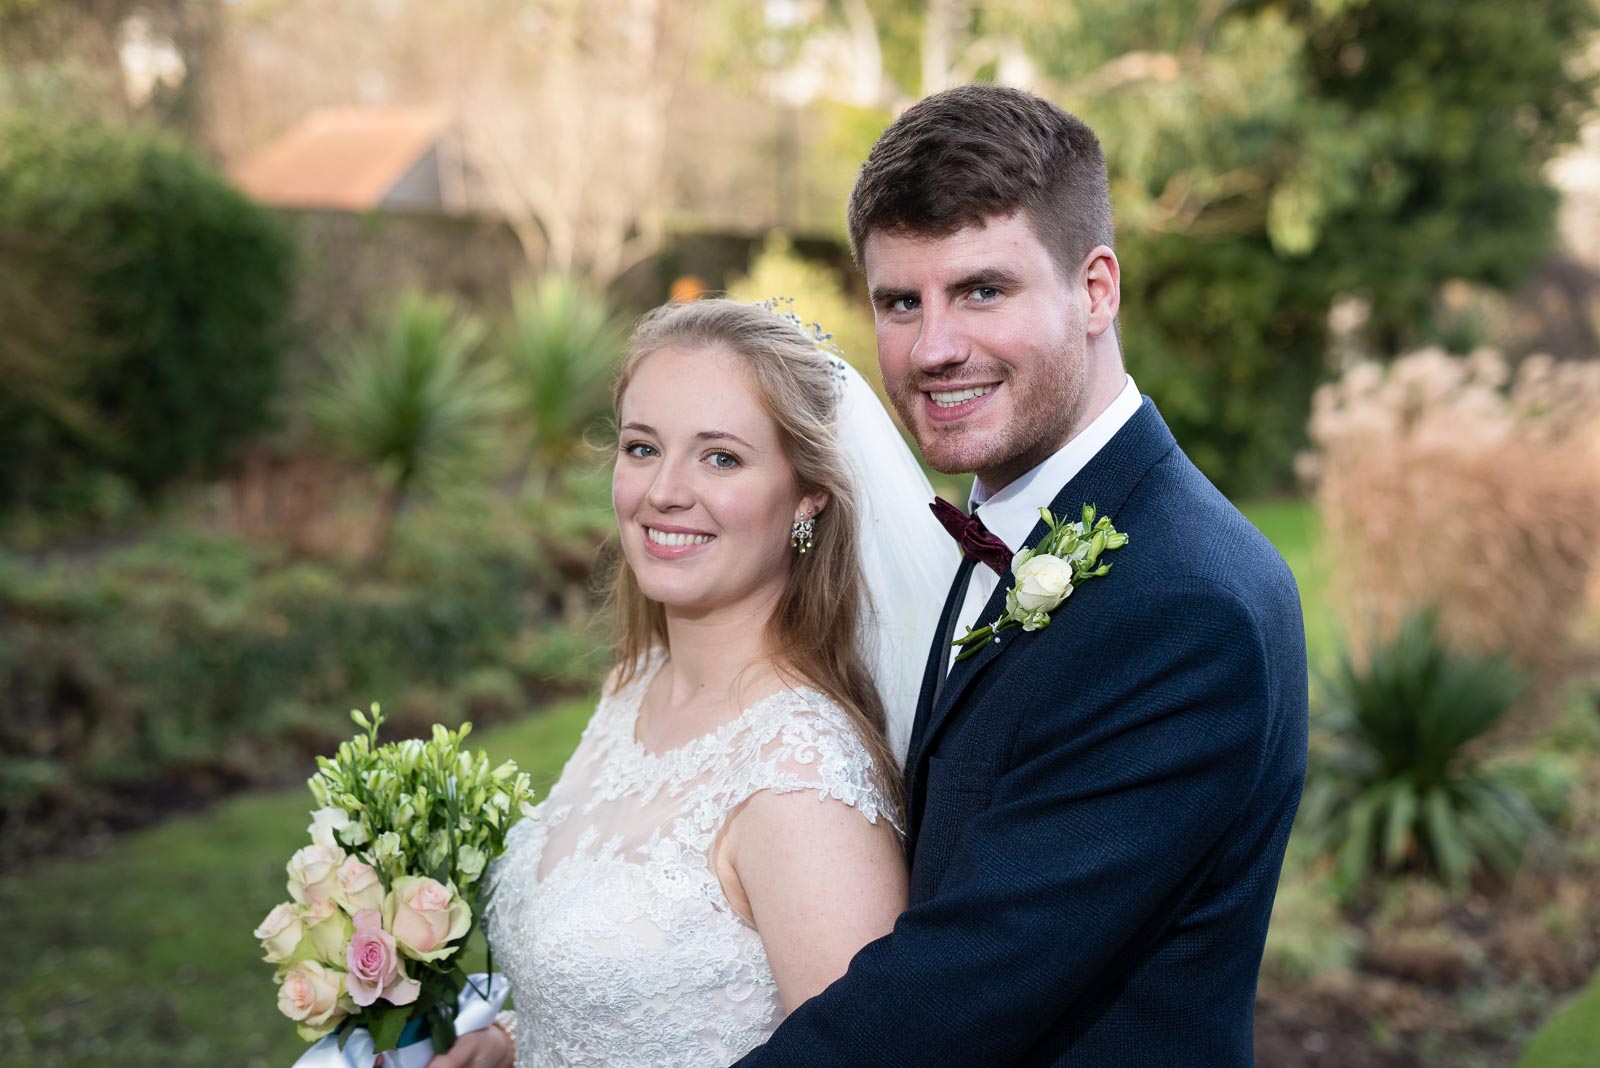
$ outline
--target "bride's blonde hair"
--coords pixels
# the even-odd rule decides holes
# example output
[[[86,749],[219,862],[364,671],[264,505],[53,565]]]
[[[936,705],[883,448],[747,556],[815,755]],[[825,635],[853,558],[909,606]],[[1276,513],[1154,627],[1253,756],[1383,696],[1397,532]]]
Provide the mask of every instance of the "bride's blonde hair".
[[[800,493],[826,492],[829,501],[816,519],[814,543],[805,554],[790,553],[786,585],[766,628],[766,644],[774,669],[822,692],[847,712],[879,770],[882,789],[899,805],[898,765],[887,741],[884,707],[861,650],[864,581],[860,570],[856,498],[835,434],[838,371],[831,359],[795,323],[759,305],[742,304],[723,298],[664,305],[644,315],[632,335],[613,393],[614,410],[620,420],[622,398],[641,362],[664,348],[712,348],[735,357],[747,369],[764,412],[773,420]],[[643,594],[625,556],[619,552],[612,588],[617,669],[613,685],[621,688],[637,674],[649,649],[668,646],[665,610]]]

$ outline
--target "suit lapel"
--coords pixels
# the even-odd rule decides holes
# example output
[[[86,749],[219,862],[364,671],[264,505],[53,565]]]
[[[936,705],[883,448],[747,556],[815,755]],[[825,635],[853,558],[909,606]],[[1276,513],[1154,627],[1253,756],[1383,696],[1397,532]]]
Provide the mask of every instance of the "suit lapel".
[[[1053,516],[1076,518],[1085,503],[1094,504],[1100,513],[1114,518],[1149,468],[1177,444],[1150,400],[1146,397],[1138,410],[1089,463],[1059,491],[1049,507]],[[928,708],[920,704],[906,768],[908,780],[915,787],[919,782],[923,764],[940,729],[968,686],[1025,633],[1019,628],[1011,628],[972,655],[956,663],[941,688],[931,695],[925,681],[924,695]],[[977,619],[979,624],[996,620],[1004,610],[1006,595],[1016,581],[1009,568]],[[1051,625],[1071,625],[1071,598],[1052,617]],[[1025,547],[1036,547],[1048,529],[1041,519],[1025,540]],[[945,620],[960,607],[947,603]],[[948,655],[948,644],[934,651],[934,656]],[[1096,581],[1111,581],[1115,574],[1115,567],[1109,576]],[[1130,551],[1135,551],[1136,542],[1130,542]]]
[[[963,557],[951,584],[936,632],[935,643],[929,655],[905,758],[904,770],[908,802],[907,812],[914,811],[916,780],[912,773],[920,737],[925,730],[932,709],[945,682],[945,668],[948,661],[949,644],[975,561]]]

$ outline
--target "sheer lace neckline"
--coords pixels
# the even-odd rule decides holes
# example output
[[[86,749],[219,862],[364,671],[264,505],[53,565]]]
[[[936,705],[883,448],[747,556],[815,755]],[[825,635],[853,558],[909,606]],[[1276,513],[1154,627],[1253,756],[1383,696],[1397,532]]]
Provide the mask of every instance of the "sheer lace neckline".
[[[780,688],[746,705],[737,714],[715,727],[664,750],[653,751],[640,740],[637,733],[644,697],[650,684],[665,666],[670,657],[659,647],[650,652],[643,668],[617,696],[621,705],[617,726],[618,739],[644,767],[686,764],[692,767],[702,763],[705,756],[724,752],[730,739],[765,709],[792,694],[806,700],[823,697],[818,690],[804,685]]]

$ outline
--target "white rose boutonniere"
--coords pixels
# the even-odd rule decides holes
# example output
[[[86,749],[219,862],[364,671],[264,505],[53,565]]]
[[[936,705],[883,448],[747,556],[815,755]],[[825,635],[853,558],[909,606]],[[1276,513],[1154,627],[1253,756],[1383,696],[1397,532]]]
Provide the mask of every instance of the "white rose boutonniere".
[[[1101,560],[1104,553],[1126,546],[1129,536],[1116,530],[1108,516],[1096,517],[1095,507],[1085,504],[1080,521],[1057,521],[1047,509],[1041,509],[1041,516],[1050,529],[1035,548],[1020,550],[1013,558],[1011,569],[1017,583],[1007,592],[1005,613],[992,624],[969,631],[953,643],[961,649],[957,661],[975,653],[986,642],[998,639],[998,633],[1016,625],[1029,632],[1041,629],[1050,623],[1050,615],[1086,580],[1107,574],[1110,564]]]

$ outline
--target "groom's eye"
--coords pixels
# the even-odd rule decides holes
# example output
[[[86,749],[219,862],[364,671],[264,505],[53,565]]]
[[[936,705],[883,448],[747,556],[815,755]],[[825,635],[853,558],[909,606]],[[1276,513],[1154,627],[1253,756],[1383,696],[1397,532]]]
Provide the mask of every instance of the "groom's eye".
[[[970,291],[970,295],[980,302],[988,302],[998,298],[1001,294],[999,288],[992,286],[979,286]]]
[[[904,296],[891,299],[888,303],[889,310],[898,313],[913,311],[921,304],[917,297]]]

